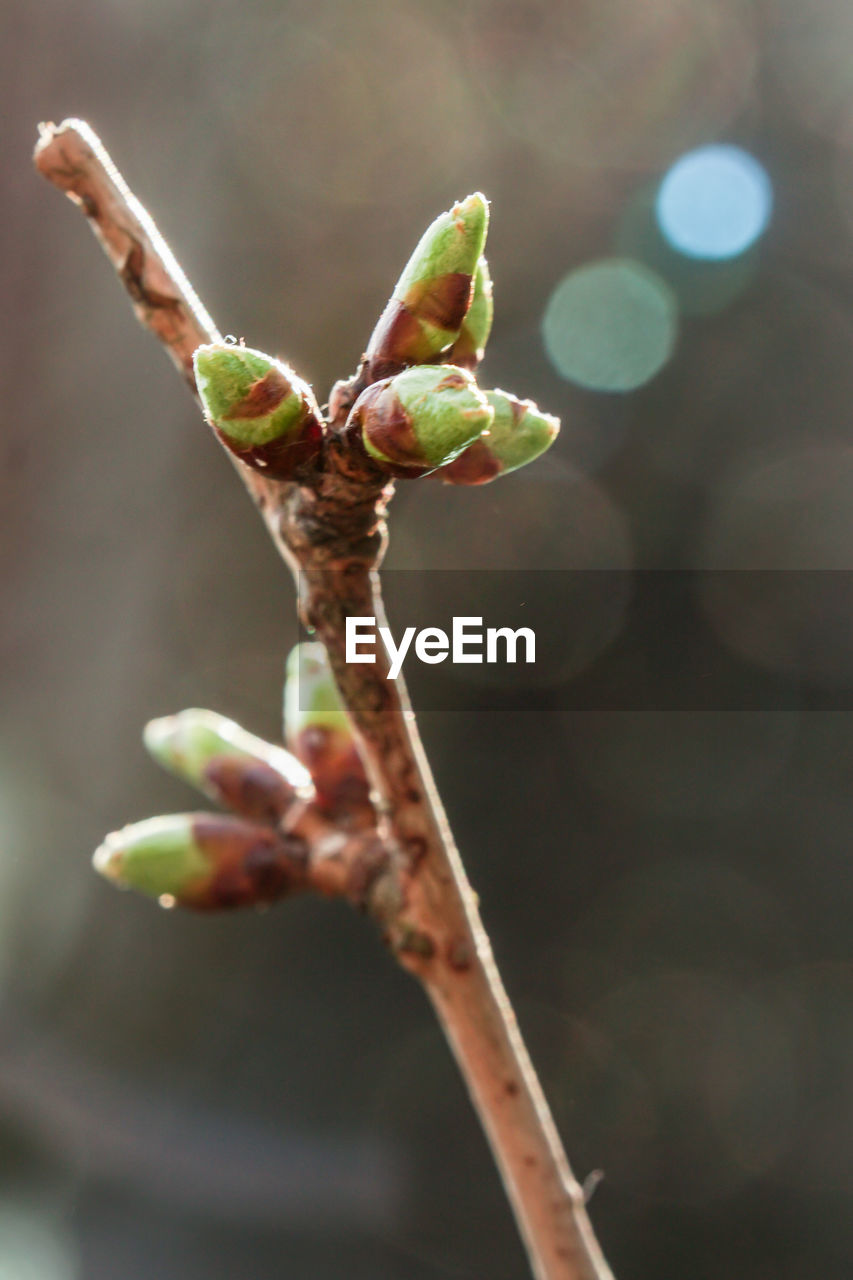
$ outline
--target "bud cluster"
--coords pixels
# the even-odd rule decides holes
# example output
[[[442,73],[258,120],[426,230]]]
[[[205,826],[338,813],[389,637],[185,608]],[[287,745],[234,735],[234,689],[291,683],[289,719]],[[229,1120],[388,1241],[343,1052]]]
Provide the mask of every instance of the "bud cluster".
[[[145,746],[158,763],[232,813],[181,813],[144,820],[109,835],[94,855],[95,869],[116,884],[157,898],[164,904],[207,910],[266,904],[311,886],[326,892],[330,883],[311,856],[331,834],[331,849],[339,847],[339,832],[375,835],[376,816],[369,797],[369,786],[350,725],[333,680],[322,644],[297,645],[288,660],[284,701],[285,738],[290,750],[269,743],[215,712],[194,708],[149,722],[144,731]]]
[[[560,422],[531,403],[499,390],[482,391],[474,378],[493,323],[492,281],[483,252],[489,216],[486,198],[476,192],[436,219],[421,238],[371,336],[358,375],[334,387],[327,422],[309,386],[284,362],[241,344],[218,342],[200,346],[193,355],[196,386],[208,421],[227,448],[245,465],[275,480],[311,485],[332,432],[369,471],[409,479],[432,474],[449,484],[465,486],[484,484],[535,459],[554,441]],[[202,909],[267,902],[308,886],[311,840],[338,848],[342,833],[357,840],[375,838],[376,816],[361,755],[320,644],[299,645],[289,659],[285,692],[285,738],[290,751],[269,744],[210,711],[190,710],[151,722],[145,730],[145,745],[160,763],[233,813],[172,815],[140,822],[110,835],[95,855],[95,867],[112,881],[173,903]]]
[[[476,192],[437,218],[426,230],[405,267],[370,338],[357,381],[336,384],[329,404],[333,419],[344,406],[344,438],[380,473],[410,480],[435,472],[448,484],[480,485],[536,459],[552,442],[560,426],[557,419],[540,412],[535,405],[500,391],[481,391],[474,378],[493,323],[492,281],[483,251],[488,225],[488,202]],[[248,347],[218,343],[198,348],[194,358],[197,386],[208,420],[227,447],[246,464],[278,480],[308,479],[329,432],[310,388],[284,363]]]

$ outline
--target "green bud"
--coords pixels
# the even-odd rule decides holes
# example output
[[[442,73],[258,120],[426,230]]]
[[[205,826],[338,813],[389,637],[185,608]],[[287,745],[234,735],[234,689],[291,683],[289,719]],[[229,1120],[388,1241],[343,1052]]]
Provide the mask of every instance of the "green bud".
[[[321,643],[309,642],[296,645],[287,659],[284,699],[285,739],[291,751],[307,768],[314,783],[317,807],[329,813],[347,812],[352,819],[367,815],[369,787],[350,723],[334,681],[325,648]]]
[[[123,888],[131,888],[160,900],[164,904],[206,909],[240,906],[272,901],[303,886],[299,850],[288,849],[275,831],[234,818],[208,814],[181,814],[148,819],[110,834],[92,857],[96,871]]]
[[[216,801],[248,817],[266,821],[277,821],[289,807],[298,789],[310,787],[311,781],[306,770],[292,754],[249,733],[233,721],[211,711],[190,709],[174,715],[153,720],[145,728],[143,737],[147,750],[160,764]]]
[[[485,392],[485,397],[493,411],[494,417],[489,430],[437,474],[446,483],[461,485],[480,485],[515,470],[534,460],[552,444],[558,433],[560,424],[556,417],[541,412],[533,402],[519,399],[500,390]]]
[[[221,343],[198,347],[193,357],[197,388],[207,419],[227,448],[245,463],[275,479],[290,479],[320,448],[323,432],[322,418],[310,387],[285,364],[259,351],[242,346]]]
[[[110,834],[94,854],[93,865],[98,872],[121,887],[132,888],[155,897],[166,895],[177,898],[206,879],[210,871],[209,862],[195,837],[193,829],[197,815],[182,814],[149,819],[126,827]]]
[[[423,235],[402,274],[368,344],[367,358],[371,379],[376,380],[386,377],[411,364],[427,363],[440,357],[458,338],[461,326],[472,300],[474,274],[484,246],[488,224],[488,203],[482,194],[474,193],[435,220]]]
[[[474,279],[474,288],[471,304],[460,329],[459,336],[446,357],[447,362],[473,371],[482,359],[492,325],[494,311],[492,282],[486,258],[480,257]]]
[[[305,642],[296,645],[291,651],[286,662],[284,694],[284,720],[285,740],[289,748],[294,751],[300,734],[307,729],[318,727],[332,730],[348,740],[352,740],[352,730],[332,674],[324,645],[318,642]]]
[[[361,394],[348,419],[347,428],[362,444],[367,454],[381,469],[392,475],[416,479],[450,462],[490,426],[494,412],[469,372],[451,365],[424,365],[407,369],[394,377],[372,385]]]

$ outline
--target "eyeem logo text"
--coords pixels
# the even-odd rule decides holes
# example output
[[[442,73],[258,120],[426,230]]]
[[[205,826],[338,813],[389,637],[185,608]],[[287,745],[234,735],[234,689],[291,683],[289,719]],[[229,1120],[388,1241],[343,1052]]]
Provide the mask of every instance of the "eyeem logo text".
[[[376,663],[377,631],[390,658],[389,679],[396,679],[413,642],[415,656],[423,663],[434,665],[449,659],[454,664],[516,662],[520,641],[523,641],[524,662],[535,663],[535,633],[531,628],[523,627],[513,630],[507,627],[483,629],[483,619],[479,617],[453,617],[451,635],[436,626],[418,630],[412,626],[406,628],[397,646],[389,628],[382,626],[377,628],[375,616],[355,617],[346,618],[345,641],[345,659],[347,663]]]

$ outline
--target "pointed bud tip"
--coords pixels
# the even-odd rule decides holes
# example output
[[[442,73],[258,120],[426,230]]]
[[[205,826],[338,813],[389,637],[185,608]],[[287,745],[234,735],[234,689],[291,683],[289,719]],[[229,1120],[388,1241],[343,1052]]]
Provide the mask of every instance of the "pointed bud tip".
[[[230,731],[238,729],[233,723],[214,713],[200,709],[188,709],[175,714],[157,718],[147,723],[143,730],[143,744],[154,760],[163,767],[197,786],[202,785],[204,770],[211,758],[228,750],[225,744],[230,741]]]
[[[482,192],[476,191],[455,204],[450,213],[456,218],[461,218],[468,224],[483,222],[487,224],[489,217],[489,202]]]
[[[488,430],[438,474],[444,482],[459,485],[481,485],[518,469],[535,460],[551,446],[559,431],[559,418],[541,411],[531,400],[523,400],[499,390],[485,392],[485,397],[493,411],[493,420]]]
[[[476,191],[455,204],[451,209],[437,217],[424,233],[398,284],[398,289],[407,280],[410,287],[418,277],[422,280],[439,277],[442,273],[462,273],[473,276],[483,252],[489,224],[489,205],[485,195]]]
[[[474,192],[438,216],[425,230],[398,280],[392,295],[368,342],[367,355],[372,381],[378,381],[409,365],[424,364],[441,357],[455,342],[472,301],[474,276],[483,251],[489,220],[488,203],[482,193]]]
[[[328,656],[325,646],[320,641],[304,641],[293,646],[286,660],[286,679],[297,679],[301,677],[309,679],[332,679]]]
[[[156,762],[221,804],[225,801],[209,771],[215,764],[230,761],[250,765],[255,762],[273,771],[292,789],[303,789],[310,786],[310,777],[298,760],[282,747],[257,737],[229,718],[209,710],[190,708],[173,715],[158,718],[148,722],[143,731],[143,743]]]
[[[311,388],[284,363],[256,349],[225,343],[200,346],[193,355],[197,390],[207,419],[227,447],[247,464],[277,479],[287,479],[320,448],[323,432],[322,419]]]
[[[533,401],[520,399],[499,389],[486,392],[486,397],[495,412],[487,443],[491,451],[500,461],[504,473],[514,470],[534,460],[549,448],[558,434],[560,425],[559,418],[541,411]]]
[[[114,832],[107,835],[102,843],[95,851],[92,857],[92,865],[96,872],[105,878],[115,883],[120,883],[121,857],[119,839],[120,833]]]
[[[226,379],[229,391],[238,379],[240,384],[234,387],[231,397],[243,395],[247,370],[252,378],[262,376],[275,363],[273,358],[258,350],[234,343],[219,342],[200,345],[193,353],[193,366],[199,393],[206,405],[205,397],[216,392]]]
[[[120,887],[131,888],[155,897],[165,894],[180,895],[190,885],[204,878],[209,872],[208,863],[195,838],[194,827],[197,815],[180,814],[147,819],[109,834],[93,856],[93,866],[97,872]]]
[[[151,756],[160,763],[164,763],[169,757],[176,736],[177,728],[177,716],[165,716],[149,721],[143,728],[143,744]]]
[[[220,352],[233,350],[232,344],[220,343],[201,344],[193,353],[193,365],[196,372],[206,373],[210,370],[212,363]]]
[[[286,365],[261,351],[241,345],[222,343],[202,345],[194,351],[193,360],[198,392],[212,424],[220,428],[224,421],[233,421],[237,417],[236,410],[244,410],[246,416],[253,419],[262,416],[259,410],[270,411],[271,406],[247,403],[253,388],[271,375],[278,375],[278,381],[284,385],[276,388],[278,403],[287,396],[291,381],[296,377]]]

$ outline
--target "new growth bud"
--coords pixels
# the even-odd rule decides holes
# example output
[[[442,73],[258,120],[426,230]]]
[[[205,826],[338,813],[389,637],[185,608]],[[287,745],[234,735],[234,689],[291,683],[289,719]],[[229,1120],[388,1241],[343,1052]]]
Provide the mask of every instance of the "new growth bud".
[[[95,869],[120,887],[131,888],[164,901],[164,905],[178,905],[203,910],[271,902],[303,887],[304,883],[298,852],[289,848],[275,831],[230,817],[204,814],[179,814],[145,820],[110,834],[92,857]]]
[[[446,357],[447,362],[474,371],[482,359],[492,325],[494,309],[492,280],[485,257],[480,257],[474,279],[474,288],[471,304],[461,326],[458,338]]]
[[[200,790],[210,798],[246,817],[262,821],[275,822],[285,813],[299,789],[311,787],[308,771],[288,752],[249,733],[234,722],[211,711],[190,708],[175,715],[152,720],[144,729],[144,745],[159,764]]]
[[[484,394],[494,414],[490,429],[437,474],[446,483],[461,485],[480,485],[515,470],[534,460],[552,444],[559,430],[559,418],[541,412],[533,402],[519,399],[499,389]]]
[[[197,388],[207,419],[228,449],[248,465],[276,479],[290,479],[320,448],[323,432],[322,418],[310,387],[285,364],[255,349],[222,343],[198,347],[193,357]]]
[[[438,217],[425,232],[406,266],[370,339],[366,354],[371,380],[382,379],[409,365],[427,363],[439,358],[456,340],[472,299],[474,274],[484,246],[488,224],[488,204],[483,194],[475,193]]]
[[[324,645],[311,642],[296,645],[287,659],[284,695],[284,719],[285,741],[292,752],[308,769],[315,786],[317,807],[329,813],[348,813],[353,816],[369,807],[369,787],[350,723],[333,678]]]
[[[426,365],[410,368],[393,377],[371,385],[360,395],[348,419],[347,429],[363,446],[367,454],[384,471],[397,477],[416,478],[450,462],[490,426],[495,413],[469,372],[450,365]]]

